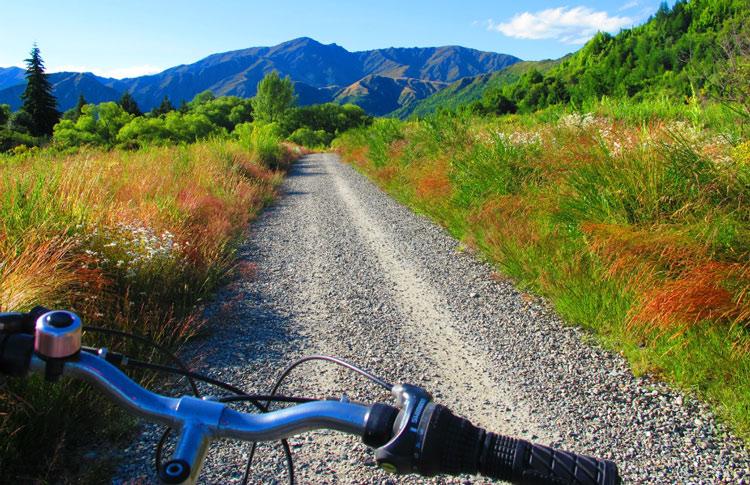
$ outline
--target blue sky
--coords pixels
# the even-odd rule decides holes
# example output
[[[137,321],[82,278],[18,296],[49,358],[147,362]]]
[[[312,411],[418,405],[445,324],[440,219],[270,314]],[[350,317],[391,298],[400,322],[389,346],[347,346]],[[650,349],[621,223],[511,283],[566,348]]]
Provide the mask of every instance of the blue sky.
[[[192,0],[128,0],[88,0],[68,1],[37,0],[4,2],[0,38],[0,66],[22,65],[33,42],[38,42],[49,71],[67,70],[88,71],[114,77],[124,77],[156,72],[175,65],[193,62],[210,54],[260,45],[272,45],[301,36],[311,37],[323,43],[336,43],[350,50],[361,50],[384,47],[459,45],[478,49],[512,54],[525,59],[556,58],[575,50],[597,30],[616,31],[642,22],[658,8],[659,0],[546,1],[528,0],[521,2],[478,0],[443,1],[399,0],[349,1],[316,0],[296,1],[215,0],[211,2]]]

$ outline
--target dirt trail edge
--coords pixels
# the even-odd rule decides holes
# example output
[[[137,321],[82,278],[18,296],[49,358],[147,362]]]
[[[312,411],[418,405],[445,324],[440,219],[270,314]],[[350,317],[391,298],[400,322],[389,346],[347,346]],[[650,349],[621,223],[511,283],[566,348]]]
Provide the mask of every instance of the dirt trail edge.
[[[185,349],[200,370],[250,391],[265,392],[287,362],[307,354],[322,353],[346,358],[396,382],[409,382],[425,387],[442,403],[487,429],[617,461],[627,482],[670,483],[750,483],[750,457],[740,441],[728,434],[704,405],[658,383],[634,377],[622,358],[597,347],[579,330],[565,326],[546,306],[493,277],[492,268],[461,250],[460,244],[432,223],[401,206],[332,154],[309,155],[293,166],[279,201],[265,212],[253,226],[241,259],[257,273],[228,285],[211,310],[211,335]],[[376,467],[370,451],[357,439],[326,431],[291,439],[299,483],[485,483],[476,477],[432,480],[386,475]],[[295,370],[281,392],[315,397],[347,395],[355,401],[388,400],[388,394],[355,376],[325,364],[313,363]],[[235,483],[241,481],[249,445],[224,442],[213,445],[202,478],[203,483]],[[157,436],[155,428],[145,427],[142,436],[127,449],[117,483],[133,477],[151,477],[152,452]],[[286,470],[278,445],[260,445],[251,483],[286,483]]]

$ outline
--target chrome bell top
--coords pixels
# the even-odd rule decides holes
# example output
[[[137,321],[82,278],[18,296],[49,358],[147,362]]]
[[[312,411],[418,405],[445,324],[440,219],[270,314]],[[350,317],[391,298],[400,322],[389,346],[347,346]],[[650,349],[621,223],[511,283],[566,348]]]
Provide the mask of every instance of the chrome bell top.
[[[74,355],[80,351],[81,347],[82,322],[78,316],[73,312],[56,310],[44,314],[37,319],[35,329],[35,350],[40,356],[48,358],[65,358]]]

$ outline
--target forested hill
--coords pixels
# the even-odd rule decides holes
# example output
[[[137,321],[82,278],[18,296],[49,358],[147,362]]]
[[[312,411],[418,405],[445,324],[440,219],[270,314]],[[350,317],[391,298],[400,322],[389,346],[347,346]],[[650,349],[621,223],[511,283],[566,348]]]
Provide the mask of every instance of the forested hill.
[[[723,43],[733,34],[750,27],[750,0],[680,0],[671,8],[664,2],[655,15],[642,25],[621,32],[615,36],[600,32],[581,49],[550,69],[539,69],[532,65],[514,82],[479,83],[483,93],[482,108],[497,113],[513,111],[530,111],[561,103],[572,103],[579,106],[584,102],[604,96],[627,98],[638,100],[664,95],[683,98],[710,87],[711,83],[721,84],[721,80],[712,78]],[[450,86],[442,92],[423,100],[410,110],[423,115],[442,106],[451,108],[458,104]],[[468,96],[463,89],[455,89],[455,95],[464,97],[465,102],[480,98],[476,85]],[[497,78],[496,76],[480,76],[479,80]],[[550,68],[549,63],[539,67]],[[499,79],[507,81],[509,76]]]
[[[517,82],[524,73],[534,70],[544,73],[560,63],[563,60],[524,61],[513,64],[497,72],[464,78],[451,84],[447,87],[424,99],[417,99],[412,102],[402,106],[390,115],[403,119],[413,116],[425,116],[442,108],[447,109],[455,109],[480,99],[488,89],[497,90],[501,89],[505,86]]]

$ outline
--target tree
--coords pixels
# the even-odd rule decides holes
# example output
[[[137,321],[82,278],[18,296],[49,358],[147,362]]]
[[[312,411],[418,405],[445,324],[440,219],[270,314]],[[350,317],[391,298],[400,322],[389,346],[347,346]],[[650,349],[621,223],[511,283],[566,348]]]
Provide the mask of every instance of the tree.
[[[21,110],[29,114],[31,123],[28,127],[29,132],[34,136],[51,135],[55,124],[59,121],[60,115],[56,107],[56,100],[52,93],[52,86],[45,71],[39,48],[34,44],[29,58],[25,60],[27,67],[26,73],[27,85],[22,97],[23,103]]]
[[[127,90],[122,96],[119,102],[119,104],[125,112],[135,116],[142,116],[143,114],[134,98],[132,96]]]
[[[30,134],[30,130],[29,127],[33,124],[33,120],[30,114],[23,110],[19,110],[13,113],[12,113],[9,119],[8,124],[9,129],[17,132],[26,134]]]
[[[159,107],[156,108],[150,113],[154,116],[159,116],[164,115],[170,112],[176,110],[172,104],[167,95],[165,95]]]
[[[61,118],[61,121],[65,120],[69,120],[75,122],[79,119],[83,111],[83,107],[88,103],[83,94],[79,94],[78,102],[76,106],[64,112]]]
[[[720,51],[715,65],[716,74],[708,77],[707,84],[712,88],[711,95],[726,106],[750,120],[750,26],[732,28],[728,33],[719,43]]]
[[[199,105],[207,103],[216,99],[216,97],[211,90],[205,90],[195,96],[191,102],[192,105]]]
[[[88,103],[85,98],[83,94],[79,94],[79,96],[77,104],[75,110],[76,116],[76,120],[82,113],[83,107]]]
[[[292,82],[289,77],[281,78],[276,70],[265,76],[258,84],[256,96],[252,100],[253,113],[254,119],[269,123],[282,121],[289,111],[296,104],[296,98]]]
[[[106,102],[98,105],[87,104],[82,109],[81,116],[75,121],[65,119],[56,125],[54,131],[54,141],[64,146],[97,145],[114,146],[119,131],[132,120],[133,116],[126,112],[117,102]]]
[[[10,106],[6,104],[0,104],[0,128],[5,127],[7,124],[10,118],[11,113],[10,108]]]
[[[491,87],[484,91],[480,105],[477,108],[486,113],[490,113],[499,115],[517,112],[517,107],[514,102],[504,95],[499,87]]]

